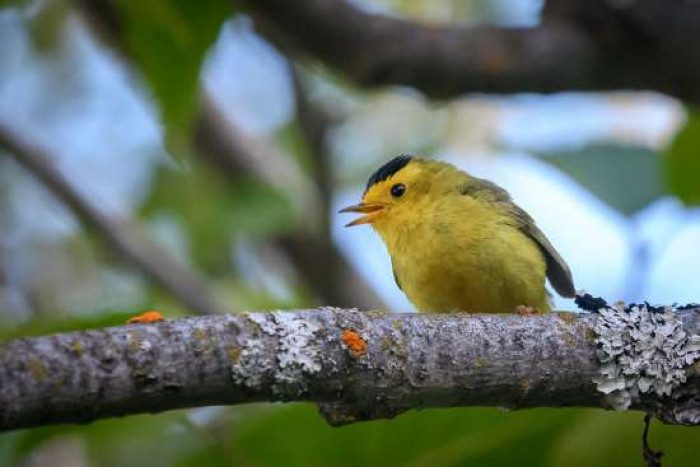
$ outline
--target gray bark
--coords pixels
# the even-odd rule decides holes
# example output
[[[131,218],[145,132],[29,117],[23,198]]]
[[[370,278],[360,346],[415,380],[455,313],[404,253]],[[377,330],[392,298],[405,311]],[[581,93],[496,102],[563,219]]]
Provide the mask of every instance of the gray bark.
[[[313,401],[325,404],[322,411],[329,423],[337,425],[357,421],[392,417],[409,409],[461,406],[495,406],[508,408],[580,406],[606,408],[605,398],[592,381],[601,374],[592,330],[598,315],[557,313],[536,317],[476,314],[392,314],[326,308],[313,310],[194,317],[151,324],[131,325],[9,341],[0,347],[0,430],[8,430],[57,423],[83,423],[101,418],[187,407],[266,401]],[[669,398],[646,394],[629,408],[650,411],[667,423],[700,424],[700,364],[687,368],[687,379]],[[700,311],[693,309],[678,313],[688,336],[700,335]]]

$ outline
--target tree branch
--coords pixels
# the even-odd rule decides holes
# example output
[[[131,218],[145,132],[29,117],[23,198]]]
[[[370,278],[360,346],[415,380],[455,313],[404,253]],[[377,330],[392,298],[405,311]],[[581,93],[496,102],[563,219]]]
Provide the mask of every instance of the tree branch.
[[[10,341],[0,348],[0,430],[7,430],[59,423],[86,423],[101,418],[179,408],[264,401],[313,401],[331,404],[324,414],[331,424],[391,417],[413,408],[465,406],[532,407],[606,407],[604,395],[593,382],[602,372],[592,334],[602,315],[559,313],[529,318],[512,315],[460,314],[392,314],[326,308],[300,311],[195,317],[144,325],[131,325]],[[686,382],[664,398],[648,392],[632,402],[631,409],[651,411],[667,423],[700,424],[700,368],[689,361]],[[700,308],[678,312],[682,330],[695,339],[700,333]]]
[[[95,229],[110,248],[129,261],[155,283],[162,287],[195,313],[202,314],[220,313],[221,311],[209,292],[205,282],[192,271],[169,255],[160,246],[149,239],[134,221],[112,219],[88,202],[52,165],[41,149],[19,140],[7,129],[0,125],[0,148],[5,148],[14,159],[29,172],[36,176],[53,195],[71,209],[83,225]]]
[[[546,3],[543,20],[537,27],[505,28],[484,25],[466,26],[444,26],[423,24],[403,19],[364,12],[344,0],[319,0],[300,2],[280,0],[244,0],[235,2],[245,6],[262,26],[263,32],[276,36],[275,42],[289,43],[360,85],[367,86],[398,85],[412,86],[435,98],[445,98],[471,92],[494,93],[574,91],[579,90],[649,89],[664,92],[689,101],[700,102],[700,56],[695,45],[700,34],[700,5],[694,2],[676,2],[671,8],[663,0],[648,0],[633,2],[611,2],[603,0],[550,0]]]

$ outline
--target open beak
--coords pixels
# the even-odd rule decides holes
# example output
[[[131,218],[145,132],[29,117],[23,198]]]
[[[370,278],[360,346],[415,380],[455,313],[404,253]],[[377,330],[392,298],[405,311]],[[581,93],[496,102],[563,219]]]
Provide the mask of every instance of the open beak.
[[[375,220],[384,208],[384,205],[374,204],[360,204],[347,207],[340,210],[339,213],[362,213],[366,215],[354,220],[351,222],[345,225],[345,227],[350,227],[363,224],[370,224]]]

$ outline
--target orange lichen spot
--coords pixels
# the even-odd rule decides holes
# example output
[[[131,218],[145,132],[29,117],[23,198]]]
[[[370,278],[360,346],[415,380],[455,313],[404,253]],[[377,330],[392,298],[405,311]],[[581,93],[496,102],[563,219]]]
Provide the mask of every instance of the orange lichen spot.
[[[133,317],[128,320],[126,324],[143,323],[153,323],[158,322],[163,320],[163,315],[159,311],[155,310],[149,310],[141,314]]]
[[[342,338],[343,342],[347,345],[351,353],[355,357],[361,357],[366,353],[367,343],[357,332],[349,330],[344,330],[342,334]]]

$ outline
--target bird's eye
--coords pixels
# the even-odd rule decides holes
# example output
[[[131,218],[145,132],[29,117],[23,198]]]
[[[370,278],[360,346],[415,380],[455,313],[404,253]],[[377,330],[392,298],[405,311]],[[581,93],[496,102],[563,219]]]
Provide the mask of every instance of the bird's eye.
[[[405,185],[401,183],[399,183],[392,186],[390,192],[393,197],[398,198],[402,196],[405,193],[406,189]]]

